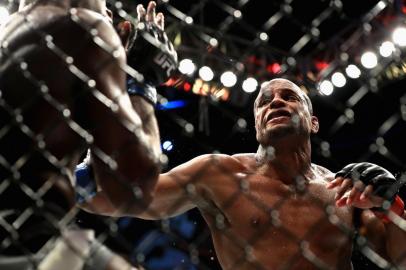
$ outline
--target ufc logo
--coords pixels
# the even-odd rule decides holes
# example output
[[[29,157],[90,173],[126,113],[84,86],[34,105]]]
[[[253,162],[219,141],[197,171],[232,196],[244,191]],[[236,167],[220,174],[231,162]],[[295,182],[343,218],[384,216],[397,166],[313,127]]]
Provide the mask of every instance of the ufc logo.
[[[176,66],[168,55],[163,53],[158,53],[154,59],[154,62],[158,65],[163,69],[166,70],[166,73],[168,77],[170,76],[172,72],[176,69]]]

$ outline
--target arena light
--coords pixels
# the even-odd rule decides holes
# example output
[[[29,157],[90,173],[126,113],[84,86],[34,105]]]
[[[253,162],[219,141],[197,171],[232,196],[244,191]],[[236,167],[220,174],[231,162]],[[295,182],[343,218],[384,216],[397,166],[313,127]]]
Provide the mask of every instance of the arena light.
[[[269,37],[267,33],[263,32],[261,32],[259,36],[262,41],[267,41]]]
[[[230,96],[230,92],[228,88],[227,87],[223,87],[221,88],[216,85],[218,84],[212,84],[205,82],[201,79],[198,78],[193,85],[192,90],[193,93],[198,95],[215,97],[213,98],[220,100],[226,101],[228,100]]]
[[[0,25],[6,22],[8,19],[10,15],[8,9],[4,7],[0,7]]]
[[[268,72],[272,74],[278,74],[281,70],[281,65],[279,63],[275,62],[276,63],[269,64],[266,69],[267,69]]]
[[[332,83],[328,80],[325,80],[321,82],[319,86],[319,91],[323,94],[327,96],[331,95],[333,93],[334,87]]]
[[[214,76],[214,74],[211,68],[207,66],[204,66],[199,69],[199,75],[202,80],[207,82],[212,80]]]
[[[196,68],[196,67],[192,60],[190,59],[184,59],[179,62],[179,66],[178,68],[179,70],[182,74],[191,75],[193,74]]]
[[[168,110],[180,108],[185,107],[187,105],[187,101],[183,100],[173,100],[171,101],[167,101],[163,103],[162,103],[157,106],[158,110]]]
[[[362,53],[361,60],[361,64],[366,68],[371,69],[377,66],[378,61],[377,57],[375,53],[371,51],[368,51],[363,54]]]
[[[235,18],[240,19],[242,16],[242,12],[239,10],[235,10],[233,13],[233,15]]]
[[[380,55],[383,57],[387,57],[391,56],[394,51],[395,51],[395,47],[393,43],[389,41],[386,41],[382,43],[379,49]]]
[[[331,80],[332,84],[335,86],[340,88],[341,87],[345,86],[346,82],[346,79],[344,75],[340,72],[336,72],[332,75]]]
[[[396,44],[401,47],[406,46],[406,28],[404,27],[398,27],[393,31],[392,38],[395,44]]]
[[[218,45],[218,40],[216,38],[212,38],[209,40],[209,44],[213,47],[217,47]]]
[[[254,78],[250,77],[243,81],[242,87],[243,91],[247,93],[251,93],[255,91],[257,91],[256,90],[258,86],[258,81]]]
[[[163,142],[162,145],[162,149],[168,152],[172,150],[173,150],[173,144],[172,142],[168,140],[168,141]]]
[[[194,21],[192,17],[188,16],[186,17],[185,18],[185,22],[190,25],[193,24]]]
[[[232,72],[230,71],[226,71],[221,75],[220,80],[223,85],[227,87],[232,87],[236,84],[237,80],[237,79],[236,75]]]
[[[361,75],[361,71],[356,65],[352,64],[351,64],[346,67],[345,71],[348,77],[353,78],[351,79],[356,79],[360,77]]]

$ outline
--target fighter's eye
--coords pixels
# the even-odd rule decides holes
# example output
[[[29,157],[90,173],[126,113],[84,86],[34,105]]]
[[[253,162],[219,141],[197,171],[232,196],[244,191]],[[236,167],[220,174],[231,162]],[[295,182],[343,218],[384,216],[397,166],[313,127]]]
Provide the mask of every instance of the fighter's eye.
[[[299,99],[296,95],[292,94],[286,94],[284,97],[285,100],[299,100]]]
[[[269,98],[264,98],[263,100],[262,98],[258,104],[258,107],[264,106],[265,104],[269,103],[270,98],[269,100]]]

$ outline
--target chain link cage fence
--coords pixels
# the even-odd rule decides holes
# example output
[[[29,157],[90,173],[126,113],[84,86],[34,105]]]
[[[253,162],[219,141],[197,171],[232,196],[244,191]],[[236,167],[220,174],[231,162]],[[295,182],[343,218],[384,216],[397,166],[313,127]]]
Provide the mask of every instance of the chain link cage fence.
[[[161,159],[163,170],[166,171],[201,154],[210,153],[230,154],[255,152],[257,148],[252,110],[255,97],[261,83],[273,78],[288,75],[300,84],[312,99],[314,110],[320,121],[320,132],[312,137],[312,161],[335,172],[350,163],[367,161],[381,165],[402,179],[406,165],[406,93],[404,86],[404,41],[393,41],[388,53],[383,52],[384,41],[389,41],[397,27],[405,27],[406,4],[402,1],[379,1],[313,0],[309,1],[293,0],[256,1],[252,0],[202,0],[198,1],[164,0],[157,2],[157,9],[165,14],[166,30],[178,53],[180,62],[179,71],[166,83],[158,87],[159,104],[156,113],[160,129],[163,153]],[[44,83],[36,78],[40,72],[31,70],[26,63],[32,60],[13,55],[10,61],[19,66],[12,75],[1,70],[1,77],[12,76],[34,86],[37,90],[26,93],[20,88],[19,100],[8,101],[3,93],[0,97],[1,116],[4,120],[0,129],[0,167],[2,179],[0,185],[0,238],[1,262],[16,254],[26,255],[33,270],[39,266],[37,255],[44,257],[61,244],[54,237],[71,238],[63,231],[72,226],[90,229],[97,240],[139,268],[152,269],[221,269],[212,241],[210,230],[200,212],[194,209],[173,218],[157,221],[143,220],[131,217],[112,218],[89,214],[76,207],[62,212],[48,201],[59,202],[60,198],[49,195],[52,184],[49,180],[37,183],[25,173],[30,159],[44,159],[54,172],[67,177],[71,174],[65,167],[67,161],[52,154],[44,142],[63,121],[68,129],[82,140],[84,149],[91,144],[90,135],[82,123],[76,122],[61,98],[53,96]],[[277,222],[277,217],[284,208],[284,199],[271,206],[251,194],[239,177],[230,176],[236,187],[223,202],[222,209],[237,207],[236,202],[242,198],[256,211],[269,218],[249,237],[234,234],[224,226],[224,216],[216,208],[210,209],[210,205],[202,205],[215,221],[215,229],[222,233],[228,244],[233,245],[241,251],[229,269],[273,269],[252,259],[252,247],[276,227],[285,240],[298,249],[279,269],[294,269],[298,260],[306,260],[308,269],[342,269],[338,261],[333,265],[327,264],[309,248],[308,241],[326,233],[319,228],[326,222],[335,227],[352,243],[353,251],[348,253],[355,269],[404,269],[376,249],[363,234],[363,227],[349,226],[335,215],[331,205],[318,201],[321,217],[308,232],[299,237],[285,224]],[[32,30],[39,38],[37,46],[51,52],[65,64],[71,75],[94,90],[90,92],[107,106],[109,100],[101,99],[91,80],[75,67],[76,59],[71,59],[62,48],[54,43],[52,36],[31,24]],[[55,110],[54,126],[39,134],[24,122],[37,112],[32,110],[39,105]],[[136,23],[136,7],[139,3],[146,5],[146,1],[118,1],[108,0],[107,5],[115,14],[115,20],[129,20]],[[83,32],[108,53],[114,54],[114,48],[108,47],[92,28],[82,27]],[[220,75],[225,71],[234,72],[237,81],[235,85],[220,81]],[[2,1],[2,7],[10,12],[16,11],[18,1]],[[364,64],[365,52],[374,53],[376,64]],[[86,256],[82,254],[84,264],[88,266],[96,264],[91,252]],[[402,230],[406,230],[406,224],[403,219],[395,218],[391,222]],[[86,183],[79,191],[86,197],[89,190],[94,190],[93,183]],[[202,66],[213,70],[213,80],[204,77]],[[247,78],[255,78],[257,82],[250,90],[246,90]],[[1,56],[7,56],[7,45],[1,44]],[[181,187],[188,193],[193,187],[193,183]],[[255,226],[255,222],[248,212],[245,218]],[[82,93],[69,97],[70,101],[81,98]],[[81,22],[72,14],[71,20],[81,26]],[[192,175],[193,181],[199,181],[199,175]],[[405,191],[401,188],[400,196],[405,198]],[[400,254],[399,261],[406,258],[406,254]],[[76,250],[67,239],[69,249]],[[103,157],[107,163],[110,157]],[[59,72],[51,68],[50,72]]]

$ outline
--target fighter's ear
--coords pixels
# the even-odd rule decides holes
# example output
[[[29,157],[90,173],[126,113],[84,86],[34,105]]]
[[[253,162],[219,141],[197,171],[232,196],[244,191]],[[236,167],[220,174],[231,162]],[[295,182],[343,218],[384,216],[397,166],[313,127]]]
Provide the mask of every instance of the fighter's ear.
[[[311,116],[311,132],[315,134],[318,132],[319,128],[319,122],[317,117],[315,116]]]

